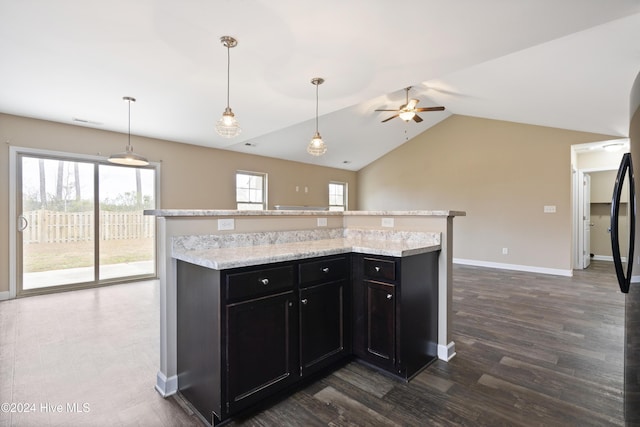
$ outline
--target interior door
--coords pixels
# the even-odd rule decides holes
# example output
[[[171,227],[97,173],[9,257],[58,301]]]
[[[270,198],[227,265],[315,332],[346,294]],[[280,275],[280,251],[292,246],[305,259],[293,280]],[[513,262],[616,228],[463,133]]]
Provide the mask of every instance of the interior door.
[[[582,268],[588,268],[590,264],[590,246],[591,228],[592,226],[590,214],[590,208],[591,200],[590,196],[591,188],[591,178],[589,174],[584,174],[583,179],[583,220],[583,246],[582,250],[583,256]]]

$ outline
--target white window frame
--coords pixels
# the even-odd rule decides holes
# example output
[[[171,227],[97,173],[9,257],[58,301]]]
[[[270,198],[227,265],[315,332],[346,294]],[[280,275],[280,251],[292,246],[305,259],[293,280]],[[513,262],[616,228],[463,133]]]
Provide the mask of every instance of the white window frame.
[[[267,210],[267,175],[266,173],[238,170],[235,175],[236,209],[239,210]],[[252,201],[250,195],[248,200],[239,200],[238,195],[238,190],[243,187],[238,187],[238,179],[239,175],[258,177],[262,179],[262,189],[261,196],[262,202]],[[254,191],[257,189],[250,185],[246,189],[250,191]]]
[[[346,211],[348,208],[348,186],[346,182],[330,181],[328,186],[329,194],[329,211]],[[342,204],[331,203],[336,201],[332,199],[332,186],[341,186],[343,190],[342,191]]]

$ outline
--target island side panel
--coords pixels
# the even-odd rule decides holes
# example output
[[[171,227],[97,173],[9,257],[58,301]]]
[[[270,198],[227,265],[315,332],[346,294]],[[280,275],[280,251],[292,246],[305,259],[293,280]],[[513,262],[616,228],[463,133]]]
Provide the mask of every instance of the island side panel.
[[[177,360],[178,382],[180,391],[202,415],[206,420],[214,424],[213,414],[222,419],[222,375],[221,366],[220,283],[220,271],[202,267],[182,261],[177,261],[177,279],[180,284],[177,290]]]

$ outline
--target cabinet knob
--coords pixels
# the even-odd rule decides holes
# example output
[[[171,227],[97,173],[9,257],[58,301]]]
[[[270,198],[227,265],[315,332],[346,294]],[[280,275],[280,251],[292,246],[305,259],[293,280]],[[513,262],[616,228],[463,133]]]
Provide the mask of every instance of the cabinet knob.
[[[261,278],[263,279],[259,279],[259,283],[261,283],[263,285],[268,285],[269,283],[269,279],[267,278]]]
[[[392,294],[387,294],[386,298],[389,300],[391,300],[393,298]]]
[[[309,302],[308,301],[305,297],[305,299],[302,299],[301,302],[304,306],[305,305]]]
[[[382,267],[376,266],[375,265],[375,270],[376,272],[380,272],[381,268]]]
[[[329,268],[328,267],[324,267],[323,269],[322,267],[322,272],[327,273],[329,272]]]

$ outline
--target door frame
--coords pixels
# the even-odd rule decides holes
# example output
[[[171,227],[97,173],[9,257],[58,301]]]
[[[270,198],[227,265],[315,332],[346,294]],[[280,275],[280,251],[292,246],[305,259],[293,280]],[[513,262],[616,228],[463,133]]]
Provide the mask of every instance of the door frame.
[[[18,254],[17,209],[17,162],[19,155],[23,154],[36,156],[51,157],[59,157],[74,160],[107,163],[108,157],[95,155],[72,153],[50,150],[33,148],[14,146],[9,146],[9,292],[8,299],[14,299],[17,295]],[[150,162],[150,164],[155,170],[155,188],[156,206],[161,206],[161,191],[160,187],[161,179],[161,164],[158,162]],[[156,235],[156,272],[158,271],[157,264],[159,261],[159,252]],[[106,285],[106,283],[84,287],[87,288]]]
[[[586,168],[578,169],[576,174],[574,174],[574,212],[573,229],[574,251],[574,269],[583,269],[584,261],[583,247],[584,235],[583,206],[582,185],[585,174],[589,174],[593,172],[599,172],[617,170],[617,169],[605,166],[600,167]]]

